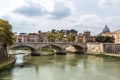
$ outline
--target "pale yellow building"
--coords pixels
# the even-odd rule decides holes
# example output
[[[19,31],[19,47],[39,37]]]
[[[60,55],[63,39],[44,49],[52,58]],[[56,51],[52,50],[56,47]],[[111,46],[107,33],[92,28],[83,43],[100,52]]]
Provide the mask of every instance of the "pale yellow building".
[[[115,43],[120,43],[120,29],[115,31],[111,34],[113,35],[115,39]]]

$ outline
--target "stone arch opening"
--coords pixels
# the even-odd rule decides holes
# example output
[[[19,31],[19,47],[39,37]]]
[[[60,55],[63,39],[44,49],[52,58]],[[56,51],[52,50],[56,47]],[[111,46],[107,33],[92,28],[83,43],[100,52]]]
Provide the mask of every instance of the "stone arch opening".
[[[14,46],[9,49],[12,50],[22,50],[31,51],[27,53],[32,54],[35,52],[35,49],[29,46],[23,45],[16,45],[18,46]],[[23,53],[24,53],[24,52],[23,51]]]
[[[58,46],[50,44],[51,45],[48,45],[42,46],[40,50],[41,50],[46,47],[52,50],[53,50],[54,53],[57,53],[62,51],[62,48]]]
[[[81,54],[85,53],[84,48],[78,45],[71,45],[69,46],[68,46],[65,48],[66,52],[71,52]]]

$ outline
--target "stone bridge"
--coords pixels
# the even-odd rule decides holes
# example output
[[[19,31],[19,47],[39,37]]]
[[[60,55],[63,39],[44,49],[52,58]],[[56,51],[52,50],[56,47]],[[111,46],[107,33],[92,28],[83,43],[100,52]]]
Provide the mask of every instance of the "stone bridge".
[[[15,44],[10,46],[10,49],[18,47],[26,47],[30,48],[31,52],[33,53],[37,53],[38,50],[41,50],[41,48],[46,46],[50,46],[54,47],[57,51],[58,52],[64,52],[67,47],[72,46],[76,49],[78,49],[78,47],[80,51],[85,52],[86,50],[86,43],[82,43],[70,42],[40,42],[38,43],[15,43]]]

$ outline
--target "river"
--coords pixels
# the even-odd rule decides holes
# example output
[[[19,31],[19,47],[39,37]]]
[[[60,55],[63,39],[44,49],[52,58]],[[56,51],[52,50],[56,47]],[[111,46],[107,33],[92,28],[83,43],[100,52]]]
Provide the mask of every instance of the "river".
[[[17,59],[15,65],[15,67],[10,71],[8,71],[0,73],[0,80],[120,80],[120,61],[112,60],[113,59],[108,59],[97,57],[90,55],[79,55],[71,54],[63,55],[45,56],[36,56],[38,57],[32,56],[27,56],[23,54],[19,54],[15,56],[17,57]]]

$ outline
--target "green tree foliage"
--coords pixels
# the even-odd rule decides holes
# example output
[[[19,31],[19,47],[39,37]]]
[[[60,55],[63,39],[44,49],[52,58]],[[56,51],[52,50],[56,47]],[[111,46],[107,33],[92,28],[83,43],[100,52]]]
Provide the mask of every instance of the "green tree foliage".
[[[65,34],[67,36],[67,40],[70,42],[74,42],[75,40],[75,36],[76,36],[78,32],[77,31],[73,29],[69,30],[59,30],[53,29],[52,28],[51,33],[48,34],[48,38],[47,36],[49,42],[62,41],[64,37]]]
[[[64,30],[60,30],[59,33],[64,33]]]
[[[55,42],[56,38],[56,34],[53,33],[49,33],[47,37],[49,42]]]
[[[64,35],[64,33],[59,33],[55,36],[57,37],[57,41],[62,41],[62,39]]]
[[[75,30],[73,29],[72,29],[68,32],[75,34],[79,33]]]
[[[96,38],[96,42],[107,43],[113,43],[114,41],[114,37],[104,36],[97,36]]]
[[[0,19],[0,43],[5,43],[10,45],[13,44],[14,40],[15,42],[15,37],[13,32],[12,31],[12,27],[10,23],[9,25],[9,22],[5,20]]]
[[[57,33],[56,29],[52,29],[51,32],[52,33],[56,34]]]
[[[4,28],[0,27],[0,43],[3,43],[1,42],[6,40],[4,40],[5,38],[4,37],[5,35]]]
[[[70,33],[67,37],[67,40],[70,42],[74,42],[75,40],[75,34],[74,33]]]

